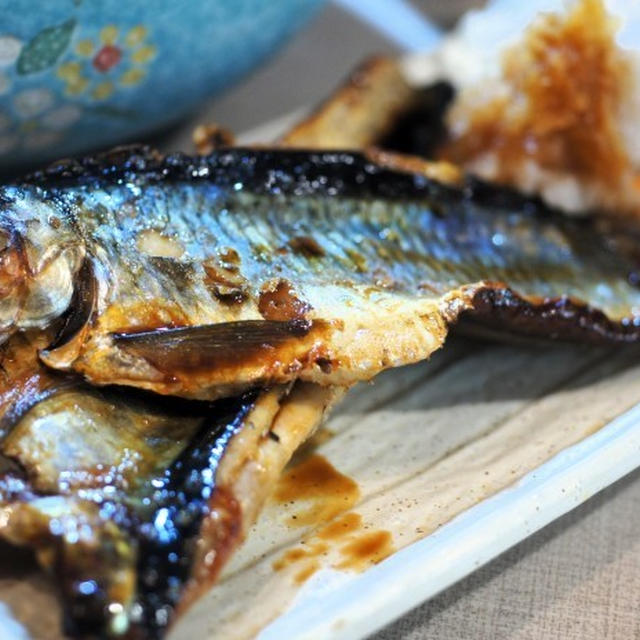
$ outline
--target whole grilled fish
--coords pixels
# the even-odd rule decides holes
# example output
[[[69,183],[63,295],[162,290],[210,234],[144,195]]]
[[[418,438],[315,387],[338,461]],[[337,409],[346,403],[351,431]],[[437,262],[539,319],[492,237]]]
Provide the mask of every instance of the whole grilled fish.
[[[136,393],[132,390],[91,388],[79,377],[47,370],[38,362],[37,350],[47,343],[46,335],[29,333],[13,336],[0,349],[0,423],[3,435],[0,445],[1,456],[11,464],[0,476],[0,539],[33,548],[41,564],[52,572],[62,599],[66,632],[73,636],[154,638],[162,636],[171,621],[213,583],[233,549],[240,543],[291,454],[318,424],[328,406],[341,391],[301,384],[290,391],[286,386],[247,394],[235,399],[213,402],[188,401]]]
[[[472,313],[474,322],[509,331],[599,340],[636,341],[639,334],[635,259],[618,237],[597,235],[588,223],[562,220],[525,200],[476,182],[444,183],[429,177],[435,167],[404,158],[343,153],[223,150],[202,159],[164,158],[139,148],[58,166],[0,191],[0,328],[5,341],[0,362],[0,452],[16,465],[0,477],[0,537],[36,548],[41,562],[55,572],[61,586],[69,631],[97,635],[156,635],[210,583],[255,516],[277,474],[343,389],[297,383],[290,393],[286,383],[298,378],[333,386],[371,377],[383,368],[424,358],[442,344],[451,323]],[[121,384],[206,400],[242,393],[233,400],[210,402],[165,399],[112,387],[92,388],[78,374],[99,385]],[[246,392],[252,386],[281,383],[270,391]]]
[[[165,394],[208,400],[241,393],[252,387],[299,380],[344,385],[370,378],[384,368],[424,359],[442,344],[449,327],[463,313],[475,310],[477,318],[510,330],[564,337],[633,341],[639,337],[640,291],[637,287],[636,263],[585,222],[566,221],[548,212],[540,214],[530,202],[478,182],[443,183],[428,177],[429,166],[415,161],[353,153],[226,149],[198,159],[179,155],[163,158],[145,149],[124,149],[97,158],[61,163],[18,184],[0,189],[0,329],[5,337],[24,330],[45,329],[64,319],[65,325],[51,345],[39,352],[43,363],[56,370],[78,372],[94,384],[130,385]]]

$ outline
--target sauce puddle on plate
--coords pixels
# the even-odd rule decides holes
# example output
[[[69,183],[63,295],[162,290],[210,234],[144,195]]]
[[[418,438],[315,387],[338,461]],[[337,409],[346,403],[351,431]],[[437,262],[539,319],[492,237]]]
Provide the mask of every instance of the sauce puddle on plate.
[[[285,472],[280,481],[274,495],[275,500],[288,506],[291,513],[286,522],[291,526],[313,526],[330,520],[340,513],[349,509],[355,504],[360,495],[359,487],[352,479],[336,470],[323,456],[313,454]]]
[[[322,456],[313,454],[285,472],[274,495],[276,500],[289,506],[294,513],[287,518],[287,524],[294,527],[315,526],[315,530],[301,540],[300,545],[286,551],[272,565],[275,570],[282,570],[294,566],[293,580],[301,585],[324,565],[336,569],[360,571],[380,562],[394,552],[393,540],[390,532],[382,530],[368,530],[360,515],[348,510],[355,505],[360,495],[357,483],[337,470]]]

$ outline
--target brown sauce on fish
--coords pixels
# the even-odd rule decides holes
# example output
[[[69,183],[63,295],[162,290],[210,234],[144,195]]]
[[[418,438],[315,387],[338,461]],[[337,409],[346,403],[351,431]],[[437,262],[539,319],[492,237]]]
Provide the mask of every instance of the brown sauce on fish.
[[[187,325],[189,321],[187,314],[176,304],[160,298],[154,298],[141,302],[124,305],[113,305],[106,309],[101,319],[102,325],[109,331],[114,333],[151,331],[156,329],[173,328]]]
[[[291,284],[285,280],[282,279],[264,289],[260,294],[258,302],[258,309],[260,313],[265,320],[285,322],[296,320],[304,320],[306,313],[312,309],[309,304],[297,297]]]
[[[214,297],[221,302],[229,304],[239,304],[245,301],[248,297],[247,284],[244,278],[239,272],[237,267],[214,260],[208,260],[203,263],[203,267],[205,274],[203,281]]]
[[[52,332],[43,333],[32,331],[14,335],[0,346],[0,440],[7,435],[15,423],[19,420],[34,406],[50,394],[73,384],[73,379],[65,374],[44,369],[37,358],[39,350],[45,349],[53,338]]]
[[[321,257],[325,255],[325,251],[321,245],[313,237],[304,235],[306,236],[295,236],[289,241],[289,245],[294,252],[305,256],[308,258]]]
[[[200,546],[196,554],[196,558],[193,564],[193,570],[177,609],[177,615],[187,610],[190,606],[215,580],[242,536],[242,512],[238,502],[230,491],[222,487],[217,487],[208,505],[208,515],[202,521],[199,536]]]

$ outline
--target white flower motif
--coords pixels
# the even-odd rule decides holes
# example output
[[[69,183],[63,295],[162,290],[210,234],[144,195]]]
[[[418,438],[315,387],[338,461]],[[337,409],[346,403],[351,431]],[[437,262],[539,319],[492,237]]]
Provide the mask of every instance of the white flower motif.
[[[77,121],[82,116],[82,110],[78,106],[71,104],[67,104],[56,108],[44,115],[41,119],[41,123],[47,128],[57,131],[65,129]]]
[[[19,149],[32,152],[36,152],[59,143],[72,125],[82,117],[83,112],[81,107],[70,103],[59,103],[51,90],[43,87],[34,87],[22,90],[11,97],[11,105],[7,110],[0,108],[0,155],[9,155]],[[19,54],[20,48],[16,43],[16,39],[8,36],[0,36],[0,95],[7,92],[11,84],[10,76],[3,71],[2,67],[10,58],[15,59]]]
[[[47,89],[41,88],[25,89],[17,94],[13,101],[14,107],[19,116],[25,119],[34,117],[48,110],[54,104],[54,98],[52,92]]]
[[[22,41],[15,37],[10,35],[2,35],[0,38],[0,67],[8,67],[14,64],[18,57],[23,45]]]

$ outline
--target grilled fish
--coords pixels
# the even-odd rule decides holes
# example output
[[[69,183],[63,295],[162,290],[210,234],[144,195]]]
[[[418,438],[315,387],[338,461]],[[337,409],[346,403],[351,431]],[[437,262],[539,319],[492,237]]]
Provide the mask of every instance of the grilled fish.
[[[0,327],[3,337],[0,386],[0,451],[14,466],[0,477],[0,537],[33,548],[61,585],[69,631],[78,634],[156,636],[207,587],[255,517],[280,470],[344,388],[386,367],[422,359],[442,344],[450,325],[462,318],[506,330],[595,340],[636,341],[639,333],[636,260],[617,236],[600,237],[588,223],[563,220],[512,194],[458,176],[452,169],[392,155],[222,149],[203,159],[163,158],[140,148],[58,166],[0,191]],[[165,398],[121,387],[89,385],[126,385],[191,399]]]
[[[449,328],[466,311],[515,331],[565,337],[635,341],[638,337],[640,301],[635,260],[595,233],[589,223],[563,220],[551,213],[534,212],[532,203],[479,182],[446,174],[447,183],[433,179],[434,167],[421,161],[380,154],[226,149],[198,159],[179,155],[163,158],[145,149],[126,149],[97,158],[62,163],[23,182],[0,189],[0,329],[5,339],[18,331],[43,330],[64,319],[65,325],[51,345],[40,351],[40,359],[53,370],[78,372],[95,385],[129,385],[159,393],[208,400],[242,393],[251,388],[301,380],[328,385],[345,385],[372,377],[382,369],[423,359],[442,345]]]
[[[291,454],[318,424],[327,407],[342,391],[301,384],[290,391],[287,386],[246,394],[238,398],[214,402],[199,402],[137,394],[133,390],[91,388],[79,377],[47,370],[38,361],[37,352],[46,342],[45,334],[14,335],[1,349],[0,414],[3,437],[0,450],[12,466],[0,476],[0,537],[14,544],[33,547],[41,564],[52,571],[62,598],[67,633],[73,636],[159,638],[172,620],[212,584],[228,556],[241,541]]]

